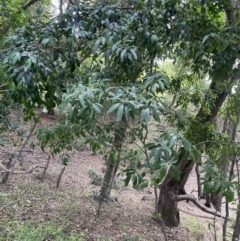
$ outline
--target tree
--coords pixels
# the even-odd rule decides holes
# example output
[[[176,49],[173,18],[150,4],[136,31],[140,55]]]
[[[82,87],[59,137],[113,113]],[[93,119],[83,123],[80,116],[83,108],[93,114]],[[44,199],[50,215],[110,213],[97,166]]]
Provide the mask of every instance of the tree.
[[[69,5],[65,12],[49,21],[42,19],[26,24],[7,39],[7,48],[3,52],[3,65],[6,77],[12,85],[12,99],[24,105],[25,109],[26,119],[34,118],[34,107],[44,105],[49,109],[58,104],[60,109],[67,111],[67,118],[63,123],[39,132],[43,148],[49,144],[55,153],[65,148],[71,148],[70,142],[77,136],[83,136],[94,152],[104,153],[108,167],[101,192],[102,196],[109,194],[111,183],[116,172],[121,158],[134,159],[136,150],[124,151],[123,144],[126,139],[131,145],[138,137],[141,141],[141,149],[146,155],[145,165],[135,159],[136,166],[149,168],[155,188],[162,180],[168,170],[166,177],[162,183],[158,206],[158,211],[168,226],[176,226],[179,222],[179,214],[177,208],[177,196],[182,190],[194,165],[194,161],[199,155],[194,146],[189,143],[188,139],[195,145],[212,139],[209,130],[214,130],[213,121],[227,96],[227,92],[232,86],[239,72],[235,64],[238,54],[238,42],[237,13],[233,7],[232,2],[223,0],[207,2],[203,1],[197,2],[193,0],[185,2],[179,1],[128,1],[121,2],[109,1],[87,1]],[[177,62],[183,59],[189,70],[186,74],[191,82],[209,75],[211,83],[196,117],[188,121],[185,126],[176,125],[176,132],[166,134],[149,143],[145,142],[151,114],[156,121],[160,121],[159,113],[172,118],[175,112],[165,104],[161,94],[172,87],[173,93],[181,89],[182,79],[172,79],[158,68],[159,59],[173,59]],[[138,174],[136,169],[127,168],[126,173],[126,184],[132,179],[133,183],[140,183],[143,187],[147,185],[143,172]],[[140,120],[136,127],[131,128],[131,122],[136,119]],[[201,145],[201,152],[207,150],[207,145]],[[154,161],[157,167],[150,167],[149,161]]]
[[[227,97],[229,89],[231,89],[234,81],[237,79],[238,73],[238,68],[234,68],[234,65],[238,56],[236,53],[238,47],[232,39],[234,35],[229,29],[231,28],[237,31],[238,27],[233,27],[238,24],[234,18],[235,7],[231,1],[222,1],[219,3],[210,3],[202,4],[201,11],[203,21],[197,21],[195,15],[189,15],[190,16],[189,21],[191,21],[192,16],[194,16],[195,22],[194,24],[188,25],[188,31],[195,26],[206,26],[200,30],[203,31],[202,39],[199,34],[194,41],[199,42],[198,54],[194,51],[197,51],[190,46],[184,50],[190,54],[196,54],[195,65],[193,65],[193,70],[204,67],[206,72],[208,72],[211,79],[211,84],[200,109],[194,121],[188,125],[188,138],[194,143],[203,142],[211,139],[209,135],[209,127],[211,128],[213,122],[219,110]],[[176,195],[182,191],[190,174],[194,165],[194,160],[190,160],[184,155],[180,154],[177,165],[181,172],[181,177],[177,180],[170,170],[161,186],[161,190],[159,198],[159,203],[158,210],[162,215],[167,225],[172,226],[177,226],[179,222],[179,214],[177,207]],[[223,11],[224,9],[226,16],[226,25],[214,23],[211,17],[212,16]],[[228,43],[224,41],[223,36],[230,38]],[[204,55],[208,53],[208,60]],[[188,42],[187,40],[185,45],[186,47]],[[192,29],[191,34],[195,31]],[[215,11],[213,8],[215,5]]]
[[[9,1],[1,0],[0,5],[0,20],[1,26],[0,31],[1,35],[0,40],[0,49],[5,48],[3,47],[9,46],[4,42],[6,35],[10,35],[18,28],[25,24],[29,21],[36,16],[35,11],[38,12],[45,6],[49,4],[49,1],[42,1],[42,3],[35,7],[35,3],[40,2],[37,0],[31,0],[27,2],[20,0]],[[0,65],[0,73],[1,79],[0,83],[1,101],[0,99],[1,113],[0,121],[1,123],[1,130],[5,130],[10,128],[14,129],[18,125],[12,121],[9,115],[13,109],[18,111],[21,110],[20,106],[15,102],[13,100],[9,90],[11,89],[11,84],[5,74],[2,63]],[[5,173],[3,180],[4,182],[7,181],[9,173]],[[7,168],[9,169],[12,162],[10,161]],[[4,54],[2,51],[0,56],[4,58]]]

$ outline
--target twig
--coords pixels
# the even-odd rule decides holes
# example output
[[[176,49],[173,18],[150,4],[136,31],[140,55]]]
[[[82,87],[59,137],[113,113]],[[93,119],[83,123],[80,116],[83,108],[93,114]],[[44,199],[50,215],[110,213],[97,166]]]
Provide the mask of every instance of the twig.
[[[43,183],[43,181],[45,177],[46,171],[49,166],[50,160],[50,156],[49,154],[46,166],[44,169],[41,180]]]
[[[23,5],[22,9],[25,10],[29,7],[35,3],[39,1],[40,0],[31,0],[28,2],[24,5]]]
[[[46,166],[36,166],[26,171],[13,171],[6,169],[0,162],[0,167],[5,171],[0,172],[2,173],[6,173],[17,174],[27,174],[31,173],[34,169],[39,168],[46,168]]]
[[[66,167],[67,166],[64,166],[61,171],[59,175],[56,187],[59,188],[61,179]]]

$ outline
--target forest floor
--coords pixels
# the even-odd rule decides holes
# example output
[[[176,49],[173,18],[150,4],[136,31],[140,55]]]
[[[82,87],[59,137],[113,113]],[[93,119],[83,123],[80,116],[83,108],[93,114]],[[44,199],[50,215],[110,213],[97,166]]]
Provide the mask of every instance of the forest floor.
[[[92,183],[93,179],[89,174],[94,172],[99,176],[104,176],[104,160],[99,156],[94,154],[88,149],[80,145],[73,151],[68,153],[71,157],[62,177],[59,188],[56,188],[57,181],[62,168],[59,157],[51,158],[43,183],[41,179],[44,170],[38,167],[28,174],[21,174],[11,175],[7,184],[0,184],[0,241],[14,240],[29,241],[51,240],[108,241],[159,241],[164,240],[160,225],[153,219],[154,205],[154,196],[153,189],[148,187],[143,190],[136,190],[130,184],[127,188],[119,176],[111,195],[115,198],[114,202],[103,204],[99,216],[95,216],[98,208],[98,203],[93,197],[99,191],[100,187]],[[215,218],[211,215],[203,212],[190,202],[179,202],[180,218],[181,223],[179,227],[166,229],[168,241],[207,241],[222,240],[221,234],[223,219]],[[46,166],[48,154],[37,147],[33,150],[25,148],[20,162],[15,166],[14,170],[26,171],[37,165]],[[0,148],[1,158],[3,162],[9,158],[9,154],[13,153],[19,149],[18,145],[7,144]],[[196,196],[197,194],[196,176],[194,171],[186,184],[186,191]],[[41,120],[42,125],[54,123],[54,121],[45,116]],[[214,226],[218,238],[214,240]],[[8,132],[8,137],[14,138]]]

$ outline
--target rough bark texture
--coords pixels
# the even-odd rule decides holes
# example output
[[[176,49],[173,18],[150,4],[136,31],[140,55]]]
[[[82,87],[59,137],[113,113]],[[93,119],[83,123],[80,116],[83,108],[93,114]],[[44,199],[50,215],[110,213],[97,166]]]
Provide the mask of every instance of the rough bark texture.
[[[173,175],[171,171],[169,171],[165,179],[162,184],[160,189],[160,193],[158,205],[158,213],[160,213],[166,225],[167,226],[171,227],[176,226],[178,226],[180,220],[179,215],[179,211],[177,207],[177,205],[176,196],[180,193],[185,193],[184,186],[189,176],[194,165],[194,161],[188,161],[185,156],[180,156],[178,166],[181,171],[181,177],[179,182]]]
[[[180,221],[179,215],[179,211],[177,208],[177,200],[176,202],[177,190],[173,188],[175,187],[170,187],[166,185],[162,185],[161,188],[161,199],[159,199],[158,208],[158,213],[160,213],[166,225],[170,227],[178,226],[178,225]]]
[[[240,210],[238,206],[238,208],[237,215],[235,224],[233,233],[232,240],[233,241],[239,240],[240,232]]]
[[[211,201],[213,205],[216,210],[216,211],[221,212],[222,199],[222,195],[220,192],[219,194],[215,193],[211,193]]]
[[[200,172],[199,169],[199,165],[197,164],[196,163],[195,170],[197,178],[198,193],[198,197],[199,199],[202,195],[201,180]]]

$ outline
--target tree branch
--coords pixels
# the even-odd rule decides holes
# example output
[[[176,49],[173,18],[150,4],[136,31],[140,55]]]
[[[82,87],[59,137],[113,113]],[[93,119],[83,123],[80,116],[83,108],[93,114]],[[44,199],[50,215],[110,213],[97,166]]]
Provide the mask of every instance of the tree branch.
[[[23,8],[21,9],[25,10],[29,7],[35,3],[39,1],[40,0],[31,0],[29,1],[21,7]]]
[[[4,169],[2,170],[5,170],[0,173],[4,173],[8,172],[6,173],[19,174],[27,174],[31,173],[34,169],[39,168],[45,168],[48,166],[36,166],[26,171],[13,171],[6,169],[0,162],[0,168]]]
[[[179,195],[175,197],[177,198],[175,199],[179,202],[180,201],[185,201],[183,200],[190,201],[194,204],[204,212],[208,213],[213,215],[224,219],[225,217],[219,212],[211,208],[206,207],[203,203],[197,200],[197,198],[196,198],[192,195]]]

